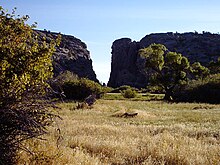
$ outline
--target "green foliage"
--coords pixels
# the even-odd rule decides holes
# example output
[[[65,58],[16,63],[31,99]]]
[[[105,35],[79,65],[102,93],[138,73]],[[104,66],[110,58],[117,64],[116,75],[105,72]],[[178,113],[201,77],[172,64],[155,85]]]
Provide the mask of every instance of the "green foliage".
[[[135,98],[137,96],[137,92],[133,89],[131,88],[127,88],[129,89],[122,90],[121,93],[124,98]]]
[[[146,58],[146,67],[148,68],[152,68],[154,70],[158,70],[156,71],[162,70],[164,63],[164,55],[167,50],[167,49],[164,45],[158,44],[151,44],[149,47],[142,49],[139,50],[139,53],[141,56]]]
[[[111,93],[114,89],[112,87],[102,86],[102,90],[104,94],[109,93]]]
[[[220,73],[220,56],[216,62],[212,61],[210,62],[209,67],[211,74],[215,74]]]
[[[158,100],[162,100],[164,96],[164,94],[160,94],[144,93],[137,93],[136,97],[134,98],[129,99],[129,100],[134,101],[145,101]],[[119,93],[106,93],[102,98],[102,99],[107,100],[126,100],[126,98],[121,95],[123,94]]]
[[[64,94],[63,89],[62,91],[62,86],[63,86],[65,82],[78,81],[79,78],[78,75],[74,74],[73,73],[69,71],[66,71],[59,74],[59,75],[49,80],[51,81],[49,82],[52,89],[53,90],[52,97],[59,98],[63,99],[61,98],[65,97]]]
[[[175,91],[174,90],[175,99],[176,101],[193,102],[215,103],[220,103],[220,74],[214,74],[216,75],[212,75],[203,80],[193,80],[183,87]]]
[[[128,85],[125,85],[121,86],[112,90],[111,93],[122,93],[120,92],[128,89],[132,89],[131,88],[134,90],[136,90],[136,89]]]
[[[66,97],[66,99],[81,100],[85,99],[87,97],[92,94],[94,94],[98,95],[103,92],[103,88],[100,84],[88,79],[84,78],[80,78],[75,80],[64,82],[62,86],[62,91],[63,89],[64,94]]]
[[[165,97],[164,99],[168,100],[172,99],[173,91],[175,87],[179,85],[184,84],[187,82],[188,75],[191,73],[195,74],[198,77],[205,76],[209,73],[207,68],[204,67],[199,64],[201,63],[196,63],[193,65],[191,70],[190,64],[187,58],[178,53],[168,51],[164,45],[158,44],[151,44],[149,47],[142,49],[139,50],[139,55],[146,59],[146,69],[147,71],[150,75],[150,81],[151,85],[156,85],[163,88],[165,91]],[[189,71],[192,70],[192,72]]]
[[[105,86],[101,86],[100,84],[88,79],[84,78],[79,78],[78,75],[75,74],[69,71],[66,71],[60,74],[56,77],[52,79],[51,78],[50,84],[55,94],[55,97],[60,97],[63,99],[83,100],[91,94],[96,94],[97,99],[98,98],[100,97],[105,93],[109,92],[113,89]]]
[[[197,80],[198,79],[203,79],[209,75],[210,73],[209,69],[204,66],[203,66],[198,62],[196,62],[192,64],[191,67],[191,71]]]
[[[73,73],[69,71],[65,71],[62,73],[60,73],[56,78],[52,79],[56,81],[54,82],[56,82],[60,85],[61,85],[65,82],[70,81],[74,81],[79,79],[78,75]]]
[[[109,100],[125,100],[125,98],[120,94],[122,93],[106,93],[103,97],[102,99]]]
[[[52,77],[52,65],[51,58],[52,54],[55,50],[56,41],[52,41],[49,45],[44,41],[40,43],[37,35],[33,33],[32,27],[24,23],[30,17],[26,16],[17,19],[13,12],[12,15],[4,13],[6,12],[1,8],[0,21],[0,50],[1,54],[0,61],[0,103],[4,103],[3,102],[2,98],[6,98],[16,100],[21,100],[26,93],[30,89],[36,93],[43,93],[46,87],[48,87],[47,80]]]
[[[159,93],[157,94],[161,93],[164,93],[165,92],[163,88],[161,86],[155,85],[148,85],[145,90],[147,91],[145,92],[154,93]]]
[[[48,44],[44,41],[39,41],[37,36],[31,28],[36,27],[25,24],[29,17],[27,16],[20,17],[15,15],[15,10],[10,14],[5,11],[1,6],[0,8],[0,115],[0,164],[15,164],[16,153],[21,146],[20,145],[23,140],[39,136],[46,132],[46,127],[52,120],[52,114],[45,108],[49,105],[44,101],[39,101],[41,96],[46,93],[45,92],[48,87],[47,80],[52,77],[52,65],[51,58],[52,54],[55,50],[55,47],[58,41],[52,41]]]

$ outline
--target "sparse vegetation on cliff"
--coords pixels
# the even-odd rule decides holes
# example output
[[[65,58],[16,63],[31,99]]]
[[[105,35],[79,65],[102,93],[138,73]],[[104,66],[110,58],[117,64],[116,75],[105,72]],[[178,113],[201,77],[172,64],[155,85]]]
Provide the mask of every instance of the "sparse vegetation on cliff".
[[[115,40],[112,45],[112,51],[111,72],[108,84],[110,86],[116,88],[123,85],[129,85],[133,87],[141,88],[145,88],[149,82],[148,80],[149,76],[145,69],[145,61],[138,53],[139,49],[145,48],[154,43],[165,45],[168,50],[181,54],[186,57],[187,57],[191,64],[195,62],[200,62],[204,66],[208,67],[210,62],[213,61],[212,66],[211,73],[216,73],[217,70],[219,70],[219,62],[216,62],[220,55],[220,35],[207,32],[203,32],[203,34],[191,32],[183,33],[175,33],[169,32],[167,33],[156,33],[147,35],[139,41],[133,41],[129,38],[123,38]]]
[[[79,39],[75,37],[70,35],[66,35],[59,33],[52,32],[44,30],[45,31],[35,30],[41,40],[45,37],[46,41],[50,41],[54,39],[59,35],[61,35],[61,40],[60,45],[56,47],[56,51],[54,52],[52,57],[53,71],[54,75],[57,76],[61,73],[66,72],[64,71],[69,71],[77,75],[82,78],[87,78],[96,82],[98,82],[96,75],[93,69],[92,60],[90,56],[90,52],[87,49],[87,45]]]

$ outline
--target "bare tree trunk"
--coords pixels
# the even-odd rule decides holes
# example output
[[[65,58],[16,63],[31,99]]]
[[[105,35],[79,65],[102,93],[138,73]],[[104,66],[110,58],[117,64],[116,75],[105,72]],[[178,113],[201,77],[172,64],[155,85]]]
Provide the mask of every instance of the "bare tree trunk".
[[[172,101],[173,99],[173,91],[174,87],[170,87],[172,88],[167,88],[165,89],[165,93],[164,100],[168,101]]]

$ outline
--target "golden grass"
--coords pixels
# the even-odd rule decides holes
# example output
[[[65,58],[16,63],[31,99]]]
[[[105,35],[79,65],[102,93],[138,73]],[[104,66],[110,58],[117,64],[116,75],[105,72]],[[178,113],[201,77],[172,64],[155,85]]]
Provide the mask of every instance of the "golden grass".
[[[65,103],[57,105],[61,107],[60,114],[63,120],[58,120],[57,123],[61,131],[61,133],[54,127],[49,128],[51,133],[43,137],[48,141],[36,140],[30,140],[25,144],[34,154],[32,155],[23,151],[19,154],[20,156],[19,164],[52,164],[57,165],[71,164],[76,165],[80,164],[85,165],[103,165],[107,164],[116,165],[159,165],[164,164],[205,165],[209,164],[220,165],[220,105],[176,103],[171,104],[160,101],[142,102],[144,101],[108,100],[98,100],[92,109],[74,110],[75,103]],[[138,116],[131,118],[118,117],[121,112],[138,112]]]

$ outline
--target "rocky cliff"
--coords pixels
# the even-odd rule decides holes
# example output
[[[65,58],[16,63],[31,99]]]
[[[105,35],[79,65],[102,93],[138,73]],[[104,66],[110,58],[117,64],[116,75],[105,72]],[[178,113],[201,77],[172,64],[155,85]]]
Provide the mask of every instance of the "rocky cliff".
[[[53,62],[54,72],[55,76],[64,71],[69,71],[73,73],[78,75],[80,77],[84,77],[94,81],[98,82],[96,75],[93,69],[92,62],[91,57],[90,59],[90,54],[85,43],[78,39],[73,36],[61,34],[62,40],[61,38],[61,43],[58,48],[57,46],[55,53],[53,55]],[[35,32],[37,32],[40,38],[46,38],[47,41],[50,41],[52,39],[56,39],[58,35],[58,33],[50,32],[45,30],[43,31],[38,30]]]
[[[203,65],[207,65],[210,61],[215,60],[220,56],[220,34],[212,34],[208,32],[204,32],[200,34],[196,32],[185,33],[179,34],[181,33],[175,33],[169,32],[171,33],[163,33],[153,34],[147,35],[138,42],[132,40],[128,38],[124,38],[114,41],[112,47],[112,51],[111,72],[109,81],[107,86],[116,87],[123,85],[128,85],[140,88],[142,87],[146,87],[147,83],[147,78],[148,80],[147,74],[144,69],[145,64],[145,60],[138,55],[138,49],[146,47],[153,43],[164,44],[170,51],[174,51],[182,54],[188,58],[191,63],[198,61],[202,63]]]

